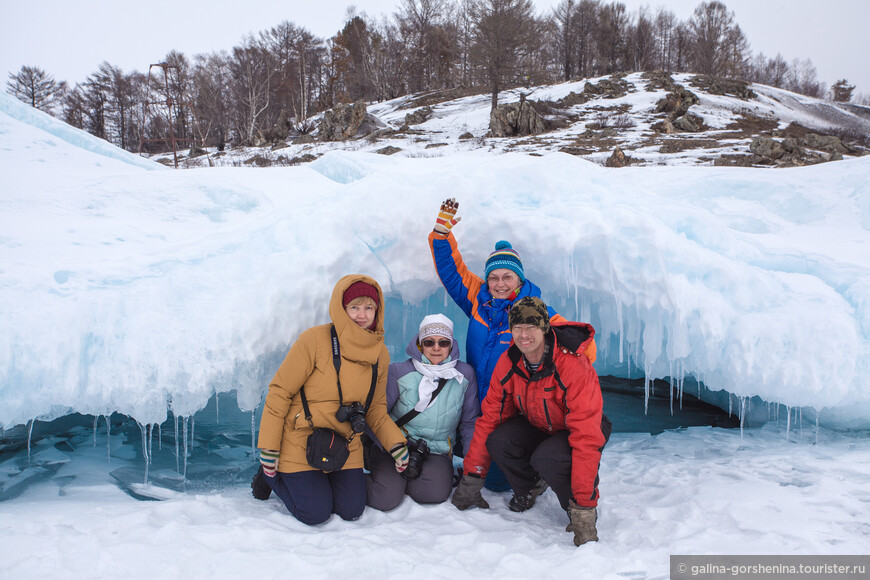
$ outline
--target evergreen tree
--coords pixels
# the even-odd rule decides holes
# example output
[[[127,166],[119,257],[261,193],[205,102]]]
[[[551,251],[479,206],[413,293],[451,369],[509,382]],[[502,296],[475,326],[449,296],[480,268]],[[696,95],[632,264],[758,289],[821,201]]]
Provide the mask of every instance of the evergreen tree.
[[[67,89],[65,82],[58,82],[50,75],[39,67],[22,66],[18,73],[14,74],[10,73],[7,82],[7,92],[22,101],[35,108],[50,114],[53,114],[55,108],[62,100]]]
[[[848,83],[847,79],[840,79],[831,88],[832,99],[836,102],[844,102],[846,103],[851,101],[853,92],[855,88],[855,86]]]

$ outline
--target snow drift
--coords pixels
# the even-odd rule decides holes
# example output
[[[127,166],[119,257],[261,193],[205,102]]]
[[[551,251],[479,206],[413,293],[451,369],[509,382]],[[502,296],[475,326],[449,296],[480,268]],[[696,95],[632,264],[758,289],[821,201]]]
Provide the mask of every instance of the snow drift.
[[[241,407],[254,410],[289,344],[307,327],[327,321],[327,301],[335,281],[346,273],[363,272],[378,278],[387,293],[388,344],[396,357],[424,313],[441,310],[458,321],[463,315],[444,298],[425,243],[441,199],[457,196],[463,220],[455,231],[469,267],[481,266],[498,239],[510,240],[523,259],[527,275],[544,289],[544,299],[566,316],[595,325],[599,347],[598,373],[627,377],[668,378],[679,386],[687,376],[738,396],[821,410],[821,419],[850,419],[851,425],[870,426],[867,382],[870,327],[870,158],[785,170],[668,167],[608,169],[558,152],[541,156],[463,152],[436,158],[390,158],[366,153],[332,152],[305,166],[268,169],[222,168],[173,172],[96,140],[0,94],[0,427],[77,412],[99,415],[119,411],[145,424],[163,422],[169,409],[186,416],[203,407],[213,393],[236,390]]]

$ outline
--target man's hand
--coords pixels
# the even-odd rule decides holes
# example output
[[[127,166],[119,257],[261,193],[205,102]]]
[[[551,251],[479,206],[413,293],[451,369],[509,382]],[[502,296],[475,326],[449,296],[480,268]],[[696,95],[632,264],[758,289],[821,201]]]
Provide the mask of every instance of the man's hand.
[[[567,509],[570,520],[570,524],[566,527],[566,531],[574,533],[574,543],[576,547],[591,541],[598,541],[596,524],[597,518],[597,512],[596,508],[579,506],[572,498]]]
[[[442,203],[436,222],[434,229],[437,232],[445,235],[449,233],[453,226],[457,224],[461,218],[456,216],[456,212],[458,211],[458,202],[453,198],[449,198]]]
[[[481,495],[481,490],[484,485],[484,480],[482,477],[468,474],[464,474],[461,479],[452,497],[452,504],[462,511],[475,506],[484,509],[489,509],[489,505]]]

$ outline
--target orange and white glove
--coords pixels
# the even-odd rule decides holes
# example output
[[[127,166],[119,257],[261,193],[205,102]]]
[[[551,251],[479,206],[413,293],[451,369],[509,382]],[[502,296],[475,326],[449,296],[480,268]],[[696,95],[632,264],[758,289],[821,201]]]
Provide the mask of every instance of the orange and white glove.
[[[451,228],[459,222],[461,218],[455,216],[459,205],[455,198],[449,198],[442,203],[436,222],[434,229],[438,233],[446,235],[450,232]]]

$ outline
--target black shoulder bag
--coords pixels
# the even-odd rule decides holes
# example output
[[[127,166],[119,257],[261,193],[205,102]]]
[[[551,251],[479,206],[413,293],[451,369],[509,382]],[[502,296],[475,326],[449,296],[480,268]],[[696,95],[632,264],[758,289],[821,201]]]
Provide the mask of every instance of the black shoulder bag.
[[[316,469],[326,472],[340,471],[349,457],[349,445],[355,435],[356,431],[347,439],[332,429],[314,426],[303,385],[300,391],[305,417],[313,431],[306,441],[306,457],[308,464]],[[333,356],[334,365],[336,370],[340,409],[345,409],[339,376],[341,362],[339,344],[334,324],[331,329]],[[372,379],[370,389],[364,406],[360,412],[364,418],[372,401],[377,381],[377,374],[378,364],[376,361],[372,368]]]

